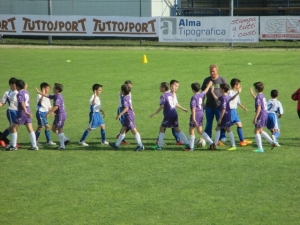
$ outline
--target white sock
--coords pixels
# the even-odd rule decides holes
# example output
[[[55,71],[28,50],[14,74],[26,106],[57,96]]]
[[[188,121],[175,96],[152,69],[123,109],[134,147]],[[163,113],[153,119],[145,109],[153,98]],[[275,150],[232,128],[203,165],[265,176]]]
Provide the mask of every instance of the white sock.
[[[214,142],[215,145],[218,145],[218,143],[220,136],[220,130],[218,131],[216,131],[216,136]]]
[[[231,146],[235,147],[236,146],[235,143],[234,135],[232,131],[231,130],[228,134],[230,138]]]
[[[127,135],[123,134],[120,134],[118,138],[116,143],[114,144],[118,147],[119,147],[122,141],[125,137]]]
[[[263,137],[271,144],[274,142],[268,134],[264,131],[262,131],[261,136]]]
[[[189,142],[187,138],[186,137],[186,136],[183,131],[180,131],[179,134],[181,140],[183,140],[186,145],[189,145]]]
[[[194,145],[195,137],[194,135],[190,135],[189,144],[191,149],[194,149]]]
[[[17,141],[17,132],[15,133],[11,133],[11,145],[12,147],[16,147]]]
[[[163,146],[163,142],[165,134],[166,133],[159,133],[158,144],[159,147],[162,147]]]
[[[64,133],[61,133],[57,136],[59,136],[60,147],[63,148],[65,148],[64,140],[65,142],[64,137]]]
[[[263,149],[262,144],[261,135],[259,134],[255,134],[255,138],[257,145],[258,149]]]
[[[141,147],[143,145],[141,139],[140,135],[138,132],[135,134],[135,138],[138,145],[139,146]]]
[[[209,145],[213,144],[213,142],[206,132],[205,131],[202,135],[202,136],[205,140],[205,141],[209,143]]]
[[[29,137],[31,142],[32,147],[36,148],[37,147],[36,144],[36,136],[34,131],[33,131],[29,133]]]

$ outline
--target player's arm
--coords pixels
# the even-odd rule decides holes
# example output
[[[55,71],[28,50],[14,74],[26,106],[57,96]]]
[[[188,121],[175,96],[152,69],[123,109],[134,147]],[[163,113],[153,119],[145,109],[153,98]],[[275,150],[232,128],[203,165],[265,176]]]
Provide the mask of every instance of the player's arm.
[[[0,101],[0,107],[1,107],[6,103],[8,96],[6,95],[6,91]]]
[[[226,111],[226,109],[224,108],[222,108],[220,116],[218,122],[218,127],[220,125],[223,117]]]
[[[157,115],[164,107],[164,105],[160,105],[160,106],[156,112],[150,115],[151,118]]]
[[[179,104],[177,102],[176,107],[181,109],[182,110],[187,113],[188,111],[189,110],[183,107]]]
[[[232,101],[233,100],[239,95],[240,91],[238,90],[237,89],[237,93],[231,97],[229,101]]]
[[[213,82],[211,81],[210,80],[206,87],[202,92],[207,93],[210,87],[212,86]]]
[[[253,120],[253,124],[256,124],[257,120],[258,117],[261,111],[261,107],[259,104],[257,107],[255,116]]]
[[[253,91],[252,87],[250,87],[250,93],[255,100],[256,96]]]
[[[212,86],[211,91],[211,93],[214,99],[217,100],[218,100],[218,97],[215,95],[214,90],[214,86]]]
[[[31,114],[27,112],[27,109],[24,101],[22,101],[21,104],[21,106],[26,115],[30,118],[32,118],[32,115]]]
[[[116,120],[119,120],[122,115],[126,113],[129,109],[129,107],[124,107],[122,111],[120,112],[116,118]]]
[[[103,118],[105,118],[105,114],[103,110],[101,109],[100,108],[101,115],[102,113]]]
[[[40,91],[39,89],[35,87],[37,93],[45,97],[49,97],[49,94],[46,94]]]
[[[51,115],[60,107],[57,105],[56,105],[50,110],[49,110],[47,114],[46,115],[46,116]]]
[[[194,106],[192,109],[192,119],[194,123],[194,124],[198,125],[197,121],[196,120],[196,109]]]
[[[249,110],[247,108],[240,103],[238,103],[238,107],[239,105],[243,110],[247,112]]]

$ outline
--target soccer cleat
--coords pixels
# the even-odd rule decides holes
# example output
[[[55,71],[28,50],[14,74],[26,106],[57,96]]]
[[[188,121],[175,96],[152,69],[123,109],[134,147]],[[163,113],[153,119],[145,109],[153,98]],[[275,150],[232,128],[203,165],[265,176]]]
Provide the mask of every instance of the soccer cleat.
[[[58,146],[53,149],[61,150],[65,150],[65,148],[60,146]]]
[[[158,146],[159,145],[155,145],[150,147],[154,150],[162,150],[162,147]]]
[[[253,141],[246,139],[244,139],[244,142],[248,143],[246,144],[248,145],[253,143]]]
[[[276,147],[280,147],[280,146],[278,142],[274,142],[270,145],[272,146],[271,150],[275,149],[273,148]]]
[[[29,150],[39,150],[38,146],[34,147],[33,146],[29,148],[27,149]]]
[[[6,147],[5,146],[4,150],[9,151],[14,151],[19,149],[16,147],[14,147],[10,145]]]
[[[113,143],[109,143],[110,146],[116,150],[118,150],[119,147],[115,145],[117,144]]]
[[[68,139],[64,141],[64,144],[67,145],[70,141],[70,139]]]
[[[109,142],[105,141],[100,143],[102,144],[100,145],[109,145]]]
[[[187,152],[191,150],[192,149],[188,146],[189,147],[185,147],[184,151]]]
[[[121,145],[129,145],[131,143],[124,141],[123,142],[122,140]]]
[[[243,143],[241,140],[240,145],[242,147],[248,146],[247,145],[248,143],[244,140]]]
[[[235,146],[232,146],[226,150],[233,151],[237,149]]]
[[[77,142],[81,145],[85,146],[89,146],[90,145],[85,142],[86,141],[79,142],[81,141]]]
[[[225,145],[222,141],[218,141],[218,145],[221,146],[225,146]]]
[[[182,141],[178,141],[177,140],[176,145],[183,145]]]
[[[3,147],[7,146],[6,145],[4,141],[2,140],[0,140],[0,145]]]
[[[217,149],[217,147],[214,143],[210,145],[209,149],[212,150],[212,151]]]
[[[259,153],[264,153],[264,150],[262,149],[255,149],[254,152]]]
[[[17,149],[18,148],[23,148],[18,144],[16,144]]]
[[[135,150],[136,151],[141,151],[145,149],[145,147],[143,145],[141,146],[138,145]]]
[[[46,144],[49,146],[55,146],[57,144],[51,140]]]

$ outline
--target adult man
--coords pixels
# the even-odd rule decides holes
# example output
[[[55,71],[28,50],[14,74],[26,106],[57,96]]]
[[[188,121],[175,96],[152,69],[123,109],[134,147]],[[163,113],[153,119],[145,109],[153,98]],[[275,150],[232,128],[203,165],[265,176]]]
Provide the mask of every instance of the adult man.
[[[209,136],[211,139],[212,135],[212,130],[213,120],[215,116],[217,122],[221,114],[219,107],[220,102],[216,101],[212,95],[212,94],[209,90],[206,95],[205,111],[206,121],[205,131]],[[215,64],[213,64],[209,66],[210,76],[204,79],[203,84],[202,82],[201,90],[204,91],[209,82],[212,81],[213,83],[214,88],[214,92],[217,97],[219,97],[222,95],[220,87],[220,84],[225,83],[227,83],[225,79],[221,76],[218,75],[218,66]],[[224,141],[225,137],[225,132],[222,128],[221,132],[220,139]]]

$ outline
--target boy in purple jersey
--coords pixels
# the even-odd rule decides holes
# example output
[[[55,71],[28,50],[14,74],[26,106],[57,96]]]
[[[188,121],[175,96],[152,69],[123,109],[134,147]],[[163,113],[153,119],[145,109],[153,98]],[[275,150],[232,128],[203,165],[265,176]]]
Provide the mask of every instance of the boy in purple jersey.
[[[136,127],[135,122],[134,124],[135,115],[133,111],[131,102],[130,93],[131,89],[130,85],[124,83],[121,87],[121,94],[124,96],[121,100],[121,104],[123,109],[118,115],[115,120],[118,120],[124,115],[121,131],[116,143],[110,143],[110,146],[114,148],[114,149],[118,149],[122,141],[125,138],[126,132],[129,128],[130,129],[134,135],[138,145],[135,150],[136,151],[141,151],[145,149],[142,143],[140,135],[137,130]]]
[[[157,145],[152,147],[153,149],[158,150],[162,150],[162,147],[166,128],[169,128],[174,127],[175,131],[180,134],[179,135],[181,140],[183,140],[186,146],[186,150],[190,148],[189,143],[184,133],[179,129],[178,120],[178,116],[176,111],[172,93],[169,92],[169,86],[167,82],[162,82],[159,88],[161,93],[162,91],[163,93],[160,98],[160,106],[156,112],[150,115],[151,118],[155,116],[156,116],[162,109],[164,114],[164,118],[160,127],[160,131]]]
[[[272,148],[276,147],[280,147],[280,145],[276,142],[271,139],[271,138],[263,129],[267,124],[268,115],[267,108],[267,103],[265,97],[263,93],[264,85],[262,82],[257,82],[253,84],[253,85],[257,94],[257,96],[254,95],[252,88],[250,88],[250,92],[253,97],[254,99],[255,97],[255,115],[253,121],[254,126],[255,124],[254,135],[255,133],[255,138],[258,148],[253,152],[262,153],[264,152],[262,145],[261,135],[262,136],[271,144]]]
[[[58,135],[60,144],[56,149],[61,149],[59,150],[65,149],[65,145],[71,141],[64,135],[63,130],[64,124],[67,116],[66,113],[64,105],[64,101],[63,97],[61,93],[63,90],[63,85],[58,83],[55,83],[53,89],[53,93],[55,94],[51,95],[45,94],[41,92],[36,88],[37,93],[45,97],[48,97],[49,99],[53,99],[53,108],[48,112],[47,116],[53,113],[55,113],[55,118],[52,125],[52,131]]]
[[[190,148],[185,150],[188,151],[194,151],[194,147],[195,135],[194,131],[196,127],[197,128],[197,132],[202,135],[202,136],[205,140],[207,142],[212,146],[213,142],[206,132],[205,133],[202,129],[203,123],[203,101],[207,92],[211,86],[212,85],[212,81],[210,81],[204,91],[200,92],[200,84],[197,82],[191,84],[191,87],[194,94],[191,99],[190,103],[191,113],[189,127],[190,138],[189,141]]]
[[[219,116],[218,123],[216,129],[216,136],[214,142],[214,144],[210,146],[210,150],[215,150],[219,140],[220,136],[221,128],[224,128],[227,132],[230,138],[231,145],[232,146],[226,150],[228,150],[233,151],[231,150],[236,150],[236,147],[233,133],[230,128],[232,124],[231,121],[231,111],[229,103],[232,100],[239,94],[239,90],[234,96],[230,97],[228,94],[228,92],[230,88],[228,84],[224,83],[223,82],[220,86],[221,92],[222,94],[219,98],[214,92],[214,86],[212,86],[211,92],[214,99],[220,103],[219,105],[221,113],[220,118]]]
[[[28,130],[31,143],[31,147],[27,150],[38,150],[38,148],[36,144],[36,138],[34,130],[32,126],[32,117],[30,107],[30,100],[29,93],[24,89],[25,87],[25,82],[22,80],[17,80],[16,83],[16,87],[18,91],[17,98],[18,103],[17,110],[17,116],[11,127],[11,145],[6,147],[5,150],[9,151],[18,149],[16,145],[17,143],[17,132],[19,125],[26,125],[27,130]]]

